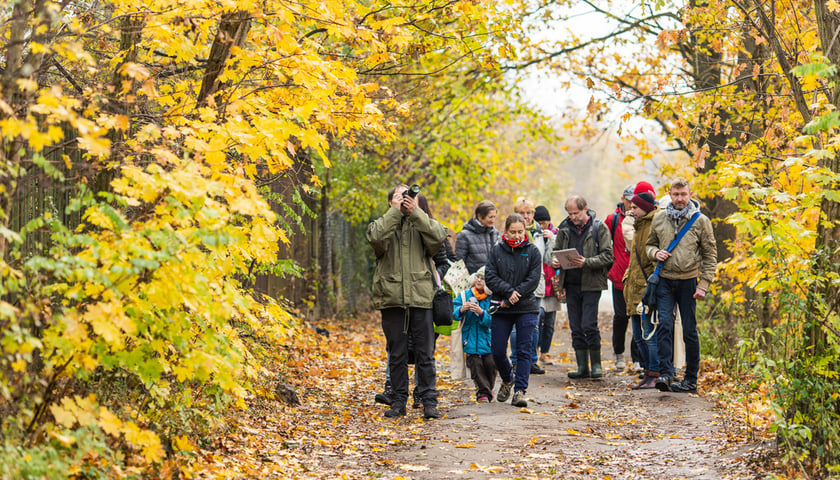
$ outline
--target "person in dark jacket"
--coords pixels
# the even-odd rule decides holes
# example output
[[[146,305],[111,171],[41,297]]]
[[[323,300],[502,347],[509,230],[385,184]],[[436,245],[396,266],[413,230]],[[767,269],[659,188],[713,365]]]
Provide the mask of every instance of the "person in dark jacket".
[[[506,402],[514,388],[512,405],[519,407],[527,407],[527,400],[525,396],[529,381],[532,338],[539,319],[539,301],[535,295],[542,273],[542,261],[538,248],[528,241],[524,218],[515,212],[506,219],[502,241],[495,245],[491,251],[486,268],[486,285],[492,292],[491,352],[503,383],[497,394],[497,401]],[[514,325],[517,331],[517,364],[515,376],[507,355],[507,347],[510,335]],[[497,306],[498,310],[492,311]]]
[[[557,274],[566,292],[566,302],[572,339],[572,344],[576,354],[577,370],[568,374],[569,378],[598,378],[602,376],[600,348],[601,339],[598,324],[598,306],[602,290],[607,289],[607,277],[608,271],[613,262],[612,245],[610,233],[605,224],[595,219],[595,212],[587,207],[587,201],[577,194],[567,200],[565,206],[568,216],[560,225],[551,252],[574,248],[580,256],[573,260],[574,267],[566,270],[560,269]],[[562,264],[546,249],[546,261],[550,261],[554,268],[560,268]]]
[[[418,394],[423,401],[425,418],[438,418],[437,404],[436,377],[434,358],[434,334],[431,308],[436,284],[429,260],[440,248],[447,235],[447,229],[418,208],[416,199],[404,194],[408,188],[402,184],[388,192],[389,210],[367,227],[366,238],[373,248],[377,259],[372,285],[372,305],[381,311],[383,331],[386,337],[393,396],[391,406],[385,413],[386,417],[404,416],[406,412],[406,402],[408,394],[408,331],[412,333],[414,349],[415,367],[419,371]]]
[[[458,259],[463,259],[468,272],[472,274],[487,263],[488,256],[492,248],[498,241],[499,233],[494,226],[497,213],[497,208],[491,201],[480,201],[475,210],[475,217],[469,220],[458,234],[456,238],[455,254]]]
[[[653,273],[655,265],[646,252],[646,244],[653,218],[657,212],[654,192],[637,188],[631,203],[630,214],[634,215],[634,238],[639,240],[632,243],[630,263],[623,279],[627,313],[631,318],[634,339],[640,347],[643,360],[645,376],[633,389],[650,389],[655,388],[655,383],[660,375],[659,368],[658,346],[655,334],[656,326],[652,324],[650,312],[643,316],[640,310],[642,298],[647,285],[647,278]]]

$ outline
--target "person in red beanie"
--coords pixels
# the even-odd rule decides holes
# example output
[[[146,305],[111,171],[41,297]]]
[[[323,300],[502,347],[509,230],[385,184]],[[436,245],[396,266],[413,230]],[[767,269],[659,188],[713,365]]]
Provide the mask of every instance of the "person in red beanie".
[[[626,366],[624,354],[625,350],[625,339],[629,318],[626,312],[627,308],[624,297],[624,286],[622,281],[628,266],[630,259],[629,251],[625,243],[625,238],[622,232],[622,224],[629,209],[636,185],[631,184],[623,189],[620,201],[617,205],[614,213],[606,217],[605,223],[610,232],[612,243],[614,262],[608,273],[608,277],[612,284],[612,296],[614,312],[612,325],[613,329],[612,338],[613,349],[615,357],[615,366],[617,370],[623,370]],[[641,363],[642,359],[637,345],[631,341],[631,358],[634,363]]]

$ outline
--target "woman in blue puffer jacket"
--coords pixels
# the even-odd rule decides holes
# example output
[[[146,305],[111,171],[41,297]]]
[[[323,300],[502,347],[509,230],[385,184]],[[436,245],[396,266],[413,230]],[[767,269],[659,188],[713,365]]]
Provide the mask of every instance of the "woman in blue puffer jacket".
[[[476,387],[476,402],[481,403],[489,403],[493,397],[493,390],[495,382],[496,370],[495,363],[491,353],[491,337],[490,326],[492,318],[486,311],[490,305],[490,292],[485,286],[485,268],[483,266],[470,277],[470,289],[458,293],[453,302],[455,319],[462,322],[462,335],[463,349],[467,356],[467,363],[471,373],[471,377]]]

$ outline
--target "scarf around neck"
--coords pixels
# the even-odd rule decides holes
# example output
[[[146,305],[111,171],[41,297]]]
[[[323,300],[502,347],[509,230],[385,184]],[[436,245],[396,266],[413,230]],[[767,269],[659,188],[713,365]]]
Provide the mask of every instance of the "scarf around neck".
[[[697,206],[693,200],[689,200],[688,204],[683,209],[679,210],[674,207],[672,203],[669,203],[666,208],[666,213],[669,218],[675,221],[678,221],[684,218],[692,216],[695,212],[699,210]]]
[[[479,293],[475,287],[472,287],[471,290],[476,299],[476,300],[480,301],[487,297],[488,293],[486,291]]]
[[[527,238],[523,238],[521,241],[517,242],[509,238],[506,233],[502,233],[502,238],[511,248],[515,248],[524,244],[527,240]]]

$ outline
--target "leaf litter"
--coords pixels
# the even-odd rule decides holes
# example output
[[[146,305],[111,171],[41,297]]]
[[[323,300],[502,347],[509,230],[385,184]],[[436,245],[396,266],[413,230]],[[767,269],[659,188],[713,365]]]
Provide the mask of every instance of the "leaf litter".
[[[766,476],[750,458],[757,455],[755,445],[723,426],[746,422],[742,417],[726,416],[728,409],[716,409],[701,397],[628,390],[636,379],[627,372],[611,371],[603,380],[571,382],[565,376],[570,358],[564,351],[546,375],[531,377],[529,408],[516,409],[505,403],[475,404],[472,381],[452,382],[445,369],[449,346],[445,336],[439,339],[437,353],[441,419],[425,421],[420,410],[409,409],[407,416],[395,420],[383,418],[384,406],[373,403],[373,395],[382,390],[386,355],[377,312],[320,326],[329,330],[330,336],[311,335],[288,347],[288,361],[278,373],[297,388],[302,404],[296,407],[255,397],[247,410],[231,417],[229,433],[198,452],[184,475],[190,478],[334,478],[349,479],[390,478],[434,479],[445,478],[626,478],[710,478],[748,479]]]

